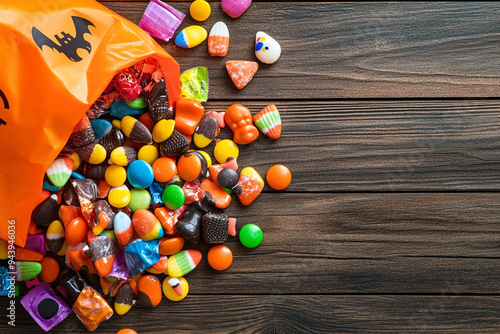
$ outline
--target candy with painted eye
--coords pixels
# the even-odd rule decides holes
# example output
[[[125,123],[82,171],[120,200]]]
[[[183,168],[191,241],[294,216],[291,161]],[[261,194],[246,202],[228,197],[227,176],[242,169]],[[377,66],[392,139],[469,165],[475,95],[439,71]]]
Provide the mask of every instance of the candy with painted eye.
[[[261,31],[256,33],[255,42],[255,54],[258,59],[262,62],[266,64],[272,64],[276,62],[279,58],[281,54],[281,47],[279,43],[273,38],[267,34]]]
[[[162,287],[165,297],[172,301],[179,301],[185,298],[188,293],[189,289],[189,285],[184,277],[175,277],[167,276],[163,282]]]
[[[192,48],[202,43],[207,37],[207,31],[202,27],[197,25],[193,25],[185,28],[176,36],[175,41],[176,45],[182,48]]]
[[[234,134],[233,140],[238,144],[248,144],[256,140],[259,134],[258,129],[254,126],[252,122],[252,118],[250,110],[244,106],[240,104],[234,104],[228,108],[225,113],[225,123],[230,127]]]

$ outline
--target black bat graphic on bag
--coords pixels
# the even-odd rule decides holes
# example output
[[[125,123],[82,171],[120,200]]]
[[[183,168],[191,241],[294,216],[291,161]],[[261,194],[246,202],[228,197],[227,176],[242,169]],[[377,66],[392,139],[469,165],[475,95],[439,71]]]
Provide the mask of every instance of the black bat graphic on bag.
[[[92,35],[89,29],[89,26],[95,26],[91,21],[77,16],[71,16],[75,27],[75,37],[65,32],[61,32],[61,37],[54,35],[58,43],[55,42],[34,27],[32,29],[32,36],[37,46],[43,51],[42,47],[47,46],[52,49],[64,54],[73,62],[78,62],[83,59],[77,54],[77,50],[81,48],[90,53],[91,51],[91,44],[85,40],[84,35],[87,33]]]

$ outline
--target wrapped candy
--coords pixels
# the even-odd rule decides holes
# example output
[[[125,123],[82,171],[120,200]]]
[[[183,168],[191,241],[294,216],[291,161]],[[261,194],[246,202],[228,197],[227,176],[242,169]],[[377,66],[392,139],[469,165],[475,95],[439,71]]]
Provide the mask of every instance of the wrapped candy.
[[[155,264],[160,259],[159,252],[159,240],[155,239],[156,240],[145,241],[141,239],[136,239],[125,248],[125,258],[129,273],[130,277],[134,277],[138,275],[148,268]]]
[[[94,331],[100,323],[110,318],[114,313],[111,307],[106,301],[96,290],[89,286],[83,289],[73,306],[73,309],[78,318],[79,318],[89,331]]]

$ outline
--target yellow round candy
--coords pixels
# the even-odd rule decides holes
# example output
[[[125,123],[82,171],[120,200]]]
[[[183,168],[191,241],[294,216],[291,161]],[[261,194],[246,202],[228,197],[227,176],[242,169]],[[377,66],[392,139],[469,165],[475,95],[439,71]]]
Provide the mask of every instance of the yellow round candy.
[[[166,298],[172,301],[179,301],[185,298],[188,293],[189,289],[189,285],[184,277],[172,278],[171,276],[167,276],[163,282],[162,287],[163,292]],[[181,296],[176,292],[181,292]],[[174,284],[179,283],[178,287]],[[171,286],[174,285],[174,287]],[[174,289],[175,286],[175,290]]]
[[[0,259],[2,260],[6,260],[8,257],[7,241],[2,239],[0,239]]]
[[[237,158],[239,155],[239,149],[236,143],[233,141],[229,139],[225,139],[220,141],[215,145],[214,151],[214,155],[217,161],[221,164],[226,162],[228,158],[232,157],[233,158]]]
[[[126,185],[120,185],[122,186],[110,188],[111,189],[108,195],[108,201],[111,206],[118,208],[122,208],[126,206],[127,206],[131,199],[131,195],[129,190]]]
[[[158,143],[162,142],[166,140],[170,137],[173,132],[175,124],[175,121],[171,119],[167,120],[163,119],[158,122],[155,125],[152,132],[153,140],[153,141]]]
[[[111,165],[106,169],[105,174],[105,179],[108,184],[113,187],[117,187],[123,185],[125,182],[127,177],[127,173],[124,167],[117,165]]]
[[[191,4],[190,9],[190,13],[193,19],[197,21],[205,21],[210,16],[211,12],[211,8],[208,2],[203,0],[196,0]]]
[[[141,147],[138,152],[138,159],[141,160],[148,162],[151,166],[153,164],[156,159],[157,161],[158,155],[158,149],[153,145],[146,145],[142,147]]]

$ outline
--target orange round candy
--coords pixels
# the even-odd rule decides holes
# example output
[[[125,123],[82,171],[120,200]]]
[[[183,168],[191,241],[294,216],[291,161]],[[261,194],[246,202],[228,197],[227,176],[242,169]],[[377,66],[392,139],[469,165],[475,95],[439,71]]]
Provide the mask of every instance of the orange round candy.
[[[268,171],[266,177],[267,182],[272,189],[278,190],[282,190],[286,188],[290,185],[291,181],[291,174],[289,170],[286,166],[278,164],[271,167]]]
[[[51,257],[44,257],[41,262],[42,267],[41,274],[42,279],[44,282],[51,283],[55,281],[58,277],[59,276],[60,268],[59,264],[56,259],[55,259]]]
[[[135,330],[127,328],[125,328],[120,330],[116,333],[119,334],[138,334]]]
[[[185,241],[185,239],[181,237],[174,237],[172,238],[161,238],[160,240],[159,247],[159,251],[160,255],[173,255],[177,253],[181,250],[184,245]]]
[[[152,166],[154,173],[154,177],[156,181],[161,182],[167,182],[171,180],[177,173],[177,167],[174,160],[170,158],[166,157],[160,157],[154,162]]]
[[[231,250],[226,246],[222,245],[218,245],[213,247],[208,251],[207,258],[209,264],[212,268],[220,271],[228,268],[232,264],[233,256]]]
[[[179,175],[183,180],[187,181],[191,181],[197,178],[201,171],[202,167],[202,163],[200,159],[197,154],[188,153],[183,155],[179,158],[177,163],[177,167]]]
[[[145,275],[140,278],[138,282],[138,286],[137,303],[140,306],[154,307],[158,305],[161,301],[162,297],[162,290],[161,285],[159,280],[156,276],[152,275]]]
[[[80,217],[75,217],[77,218],[72,219],[66,228],[65,233],[66,242],[67,242],[69,246],[75,246],[84,241],[87,235],[88,230],[88,226],[84,218]]]

